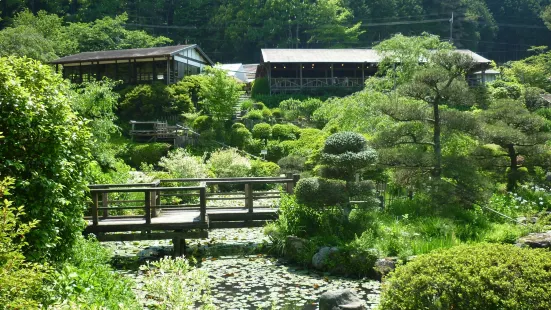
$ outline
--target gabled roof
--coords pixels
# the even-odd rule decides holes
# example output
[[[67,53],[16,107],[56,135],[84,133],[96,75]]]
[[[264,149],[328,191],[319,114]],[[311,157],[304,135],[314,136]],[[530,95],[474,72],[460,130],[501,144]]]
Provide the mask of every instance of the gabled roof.
[[[191,45],[183,45],[159,47],[131,49],[113,50],[90,52],[85,52],[60,58],[49,63],[54,64],[60,64],[75,63],[96,61],[109,60],[113,60],[132,59],[141,58],[164,57],[171,56],[184,50],[194,48],[212,65],[214,64],[210,58],[200,49],[198,45],[195,44]]]
[[[379,63],[382,58],[378,53],[378,52],[372,49],[262,49],[262,58],[264,62],[279,63]],[[491,61],[469,50],[455,50],[460,53],[471,55],[474,61],[478,63],[489,63]]]
[[[259,64],[245,64],[244,63],[243,68],[246,73],[247,77],[249,81],[254,80],[256,76],[256,74]]]

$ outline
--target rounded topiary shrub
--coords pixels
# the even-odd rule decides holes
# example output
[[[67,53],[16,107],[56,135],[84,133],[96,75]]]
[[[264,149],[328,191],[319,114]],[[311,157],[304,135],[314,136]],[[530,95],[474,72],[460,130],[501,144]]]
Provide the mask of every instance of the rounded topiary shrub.
[[[256,124],[253,128],[252,133],[253,137],[257,139],[268,139],[270,138],[272,133],[272,129],[270,125],[266,123],[259,123],[261,124]]]
[[[231,142],[232,146],[242,149],[247,145],[252,138],[252,134],[251,133],[247,128],[243,127],[238,127],[240,128],[233,128],[231,132]]]
[[[301,132],[300,128],[294,125],[290,124],[277,124],[272,127],[272,135],[273,139],[282,141],[289,140],[295,140],[299,138]]]
[[[300,180],[297,184],[295,192],[296,198],[298,203],[313,207],[334,206],[340,204],[347,203],[348,199],[345,182],[340,180],[317,178],[306,178]]]
[[[213,124],[212,118],[209,116],[203,115],[196,118],[193,123],[193,128],[199,132],[202,132],[211,129]]]
[[[551,309],[551,295],[549,291],[551,284],[551,252],[543,250],[524,249],[511,245],[489,244],[479,244],[475,245],[464,245],[421,256],[403,266],[398,267],[386,280],[383,286],[380,309],[387,310],[398,309],[402,310],[413,309],[453,309],[457,310],[484,309]]]
[[[125,162],[129,165],[135,168],[140,168],[142,163],[153,165],[157,164],[161,158],[167,155],[171,147],[171,145],[167,143],[145,143],[143,144],[138,144],[132,145],[128,151],[123,155]]]
[[[352,132],[340,132],[332,135],[328,137],[325,143],[323,151],[325,153],[338,155],[347,152],[351,152],[355,153],[360,152],[364,150],[367,144],[366,139],[360,134]]]

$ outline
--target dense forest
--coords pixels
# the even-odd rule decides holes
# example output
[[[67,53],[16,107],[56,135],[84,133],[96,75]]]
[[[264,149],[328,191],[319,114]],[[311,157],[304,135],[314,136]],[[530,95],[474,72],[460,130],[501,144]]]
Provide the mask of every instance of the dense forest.
[[[118,23],[127,30],[143,30],[150,34],[161,35],[171,39],[154,43],[197,43],[217,62],[259,62],[261,47],[295,48],[332,47],[371,47],[397,33],[416,35],[426,32],[438,35],[444,39],[453,38],[453,42],[457,47],[471,49],[499,63],[525,58],[530,55],[529,49],[533,46],[551,45],[547,19],[551,19],[550,0],[544,0],[441,0],[319,0],[315,1],[295,0],[239,0],[235,1],[219,0],[132,0],[128,1],[112,0],[52,0],[5,0],[0,4],[1,16],[0,27],[5,29],[11,27],[15,28],[14,17],[26,10],[36,13],[42,11],[59,16],[63,23],[72,23],[74,29],[103,20],[96,28],[100,28],[107,17],[116,18],[111,23]],[[19,29],[19,39],[36,43],[41,35],[27,29]],[[69,49],[55,55],[61,56],[75,50]],[[89,36],[85,31],[80,31],[77,36]]]

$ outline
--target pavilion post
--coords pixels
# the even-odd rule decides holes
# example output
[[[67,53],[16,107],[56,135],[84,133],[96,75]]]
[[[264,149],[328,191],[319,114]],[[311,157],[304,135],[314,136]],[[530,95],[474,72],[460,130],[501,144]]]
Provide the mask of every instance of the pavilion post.
[[[485,70],[482,70],[482,76],[481,74],[482,78],[482,85],[485,85],[486,83],[486,78],[485,71],[487,70],[483,69]]]
[[[166,78],[166,84],[169,85],[170,83],[170,56],[167,60]]]
[[[155,58],[153,58],[152,65],[152,82],[156,81],[157,80],[156,69]]]
[[[365,69],[364,71],[365,67],[365,63],[362,63],[362,83],[366,82],[365,81]]]
[[[118,79],[118,63],[115,59],[114,70],[115,68],[115,81],[119,80]]]
[[[79,63],[79,82],[82,83],[83,81],[83,76],[82,63]]]
[[[334,64],[332,63],[330,64],[331,72],[331,83],[329,84],[333,84],[334,82]]]
[[[300,87],[302,90],[303,86],[303,73],[302,69],[303,67],[302,63],[299,64],[300,76]]]
[[[268,67],[268,79],[270,91],[270,95],[272,95],[272,91],[271,74],[271,63],[269,62],[267,63]]]

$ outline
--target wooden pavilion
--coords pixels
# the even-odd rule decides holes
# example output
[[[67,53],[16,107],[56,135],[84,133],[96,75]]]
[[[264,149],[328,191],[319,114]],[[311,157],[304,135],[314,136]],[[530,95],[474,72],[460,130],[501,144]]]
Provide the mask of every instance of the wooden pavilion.
[[[262,60],[256,77],[268,77],[271,93],[289,93],[322,88],[340,88],[359,89],[363,88],[366,79],[376,74],[382,58],[375,50],[369,49],[262,49]],[[457,50],[457,52],[470,55],[477,65],[474,71],[483,71],[490,67],[491,61],[469,50]]]
[[[75,83],[79,83],[87,81],[100,80],[104,77],[121,81],[125,84],[133,84],[150,83],[156,81],[172,84],[181,80],[184,76],[202,73],[204,67],[214,65],[211,59],[196,44],[160,47],[102,51],[81,53],[60,58],[50,63],[56,65],[56,71],[63,70],[63,76]]]

